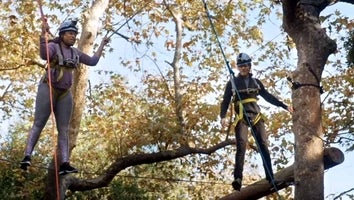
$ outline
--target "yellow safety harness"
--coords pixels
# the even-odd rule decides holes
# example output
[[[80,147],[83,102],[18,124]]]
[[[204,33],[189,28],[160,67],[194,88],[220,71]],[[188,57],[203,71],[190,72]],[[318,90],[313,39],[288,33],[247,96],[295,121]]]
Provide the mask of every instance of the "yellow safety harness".
[[[244,109],[243,105],[248,103],[257,102],[257,99],[255,98],[248,98],[240,101],[236,101],[235,104],[235,106],[238,106],[238,113],[237,113],[234,121],[232,125],[235,127],[241,120],[244,120]],[[259,113],[258,113],[255,118],[252,122],[252,124],[253,126],[258,123],[260,119],[264,119],[264,118],[263,114]]]

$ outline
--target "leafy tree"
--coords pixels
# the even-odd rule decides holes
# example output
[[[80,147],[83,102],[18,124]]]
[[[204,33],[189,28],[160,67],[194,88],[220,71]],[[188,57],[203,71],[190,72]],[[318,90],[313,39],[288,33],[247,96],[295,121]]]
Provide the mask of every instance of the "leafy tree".
[[[295,190],[295,199],[324,199],[323,190],[323,143],[322,139],[323,134],[322,127],[322,114],[320,97],[321,93],[319,86],[325,65],[329,56],[336,51],[337,47],[336,42],[329,37],[326,32],[321,26],[319,15],[332,1],[301,1],[282,1],[283,13],[283,27],[295,43],[298,54],[298,61],[297,68],[293,73],[293,80],[301,84],[313,83],[316,86],[309,86],[301,87],[293,91],[292,97],[295,110],[293,117],[294,125],[293,129],[295,136],[295,181],[296,185]],[[354,3],[353,1],[344,1],[350,3]],[[311,191],[307,189],[311,187]]]
[[[348,52],[347,55],[347,62],[349,67],[352,67],[354,63],[354,31],[351,31],[348,36],[348,37],[345,42],[344,45],[344,46]]]
[[[201,1],[120,1],[96,0],[90,4],[84,1],[60,2],[44,2],[44,8],[55,12],[47,14],[48,21],[55,27],[62,20],[57,13],[79,13],[82,29],[78,47],[91,55],[97,35],[101,37],[107,32],[113,35],[112,39],[121,38],[135,54],[127,56],[121,55],[112,58],[112,65],[123,66],[142,75],[140,85],[128,87],[121,76],[107,72],[111,77],[110,82],[95,85],[87,91],[88,68],[83,66],[75,72],[75,83],[73,87],[75,102],[70,131],[72,159],[83,172],[77,176],[65,176],[60,179],[61,199],[68,189],[73,198],[83,198],[89,192],[97,198],[109,196],[116,199],[113,191],[104,188],[111,184],[118,192],[122,187],[119,174],[136,177],[166,177],[166,182],[146,179],[135,179],[131,182],[124,180],[124,188],[133,182],[133,190],[144,187],[141,198],[145,198],[144,191],[151,194],[150,198],[201,199],[224,196],[231,190],[231,186],[225,187],[225,177],[230,177],[234,160],[227,155],[234,153],[232,128],[221,130],[218,124],[219,98],[227,77],[224,60],[218,47],[215,35],[211,34],[210,26]],[[336,86],[337,90],[331,90],[322,111],[319,89],[315,87],[301,87],[293,91],[292,96],[295,112],[292,120],[296,144],[287,138],[292,129],[290,116],[282,112],[268,113],[268,126],[272,134],[272,153],[278,168],[286,166],[296,145],[296,181],[302,184],[296,185],[295,198],[309,197],[323,199],[322,139],[322,133],[326,133],[323,140],[330,142],[341,142],[351,150],[352,140],[342,139],[352,137],[352,102],[351,98],[353,70],[339,66],[341,61],[329,62],[327,57],[336,50],[336,46],[321,27],[319,14],[328,5],[329,1],[289,1],[210,1],[208,4],[217,33],[225,49],[226,56],[234,66],[233,55],[245,48],[254,49],[254,73],[260,76],[273,93],[280,95],[288,86],[285,78],[293,68],[292,79],[297,82],[319,84],[326,63],[331,64],[339,73],[329,77],[323,85],[324,89]],[[5,120],[15,113],[27,121],[31,120],[35,84],[41,76],[43,63],[38,57],[38,37],[39,30],[38,6],[35,1],[13,2],[1,2],[1,72],[1,109]],[[272,17],[276,18],[283,17],[283,27],[288,36],[282,33],[278,41],[265,41],[262,31],[264,23]],[[48,178],[44,196],[48,199],[56,199],[55,177],[52,170],[48,170]],[[343,16],[330,16],[336,18],[329,27],[341,24],[343,31],[350,27],[350,23],[342,23]],[[41,136],[46,135],[39,144],[51,143],[51,131],[47,129]],[[297,67],[287,64],[286,60],[292,59],[296,46],[298,63]],[[41,144],[42,151],[39,155],[50,155],[50,145],[43,149]],[[16,171],[3,181],[16,182],[13,176],[21,172]],[[205,180],[211,184],[194,183],[193,180]],[[179,178],[191,181],[185,185],[178,182]],[[39,159],[45,164],[49,164],[48,157]],[[309,169],[318,169],[315,174],[310,173]],[[107,58],[114,49],[107,49]],[[123,28],[113,32],[123,23]],[[290,189],[283,196],[292,194]],[[250,140],[250,149],[255,145]],[[252,151],[249,158],[255,158]],[[250,168],[256,165],[250,161]],[[344,112],[345,117],[337,115]],[[309,184],[313,190],[307,190]],[[257,178],[250,176],[250,180]]]

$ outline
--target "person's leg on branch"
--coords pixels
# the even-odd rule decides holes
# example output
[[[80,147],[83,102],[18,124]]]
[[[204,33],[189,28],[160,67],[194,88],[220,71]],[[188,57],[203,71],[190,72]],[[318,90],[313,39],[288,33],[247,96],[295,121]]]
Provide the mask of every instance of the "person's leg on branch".
[[[268,136],[265,129],[264,121],[262,119],[258,121],[258,123],[253,126],[253,128],[255,136],[255,140],[257,141],[258,147],[262,157],[263,165],[265,172],[266,178],[270,184],[272,181],[274,181],[274,177],[273,173],[271,160],[270,153],[268,147]]]
[[[20,167],[25,170],[27,170],[27,167],[31,165],[31,156],[34,148],[36,144],[37,143],[41,133],[47,122],[51,112],[50,103],[50,99],[49,97],[50,93],[49,86],[45,83],[41,82],[38,87],[38,90],[36,98],[35,107],[35,112],[34,121],[31,129],[29,132],[25,149],[24,155],[24,159],[20,162],[21,166]]]
[[[73,103],[72,96],[71,92],[69,92],[64,95],[57,98],[59,98],[55,110],[56,121],[58,133],[58,146],[61,157],[60,158],[61,164],[59,168],[59,173],[60,175],[64,175],[70,173],[76,173],[79,171],[78,170],[70,165],[69,158],[69,124],[72,112]]]
[[[248,126],[242,121],[240,121],[236,126],[235,128],[236,144],[235,169],[234,170],[234,180],[232,184],[233,188],[236,190],[240,190],[242,185],[243,172],[243,168],[245,157],[246,150],[248,139]]]

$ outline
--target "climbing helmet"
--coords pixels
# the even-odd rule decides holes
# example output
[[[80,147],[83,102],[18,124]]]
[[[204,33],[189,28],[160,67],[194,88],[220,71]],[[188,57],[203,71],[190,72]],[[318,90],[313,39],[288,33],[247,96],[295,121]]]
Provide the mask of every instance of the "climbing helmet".
[[[237,57],[237,65],[239,65],[250,64],[251,62],[251,60],[250,56],[245,53],[240,53]]]
[[[65,32],[68,31],[73,31],[77,34],[78,33],[77,22],[79,20],[75,19],[68,19],[63,22],[62,23],[59,28],[59,35],[60,35]]]

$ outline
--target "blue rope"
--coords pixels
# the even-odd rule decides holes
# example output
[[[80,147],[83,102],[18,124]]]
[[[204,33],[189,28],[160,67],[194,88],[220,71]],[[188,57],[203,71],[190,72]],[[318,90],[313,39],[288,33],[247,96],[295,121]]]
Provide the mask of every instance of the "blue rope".
[[[217,33],[215,30],[214,24],[213,23],[208,9],[205,0],[202,0],[203,4],[204,4],[205,10],[211,26],[213,32],[216,38],[217,42],[222,54],[228,70],[230,74],[230,81],[232,86],[232,90],[234,95],[237,95],[238,99],[242,100],[238,90],[236,85],[234,81],[235,76],[233,71],[229,64],[229,62],[226,57],[224,52],[220,41]],[[256,144],[259,150],[260,148],[260,146],[255,136],[254,129],[253,131],[253,126],[249,118],[246,114],[246,112],[247,111],[243,110],[247,122],[251,130],[252,135],[255,139]],[[273,186],[279,198],[282,199],[278,192],[278,190],[274,180],[274,178],[273,176],[269,176],[271,177],[271,183]],[[267,174],[270,175],[270,170],[267,165],[264,165],[266,170]],[[261,150],[260,153],[260,154],[262,158],[263,162],[265,162],[265,159],[263,154]]]

